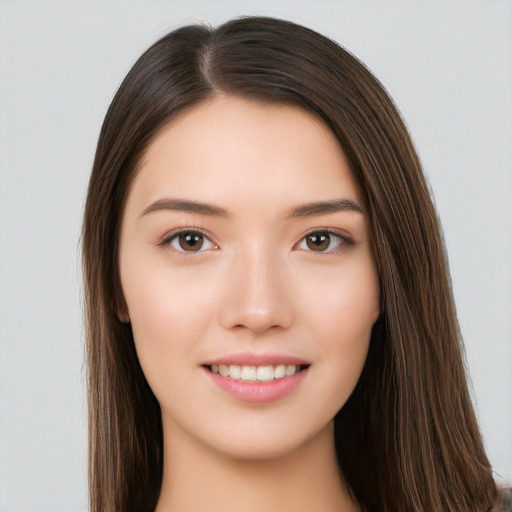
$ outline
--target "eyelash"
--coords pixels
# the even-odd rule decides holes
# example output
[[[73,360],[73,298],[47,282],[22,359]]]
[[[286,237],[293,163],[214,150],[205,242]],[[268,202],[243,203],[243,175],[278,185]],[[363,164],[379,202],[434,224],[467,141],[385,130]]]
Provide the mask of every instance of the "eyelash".
[[[210,236],[200,229],[194,228],[179,228],[167,234],[157,245],[160,247],[170,247],[179,252],[187,255],[191,255],[213,249],[217,249],[218,245],[212,240]],[[328,229],[319,229],[317,228],[303,236],[299,242],[292,247],[298,249],[320,254],[329,254],[339,250],[339,246],[348,245],[354,245],[353,239],[342,233]],[[196,251],[192,250],[188,251],[180,247],[173,246],[174,241],[179,244],[179,237],[184,235],[189,235],[202,237],[203,243]],[[307,244],[308,238],[313,235],[322,236],[327,235],[330,239],[329,244],[326,250],[317,251],[313,250],[308,247],[301,247],[302,244]],[[338,239],[338,242],[334,248],[329,247],[333,244],[333,239]],[[211,245],[205,249],[203,247],[205,240]]]
[[[340,246],[347,245],[351,246],[354,245],[354,240],[345,234],[340,232],[329,229],[321,229],[316,228],[305,235],[294,247],[303,250],[319,254],[330,254],[335,253],[340,250]],[[318,236],[321,235],[330,237],[329,247],[325,250],[319,251],[315,251],[309,248],[303,248],[299,246],[303,244],[307,244],[308,238],[314,235]],[[339,241],[334,248],[330,248],[333,242],[333,239],[337,239]]]
[[[219,247],[211,238],[208,234],[201,230],[196,228],[179,228],[172,231],[166,235],[164,237],[157,245],[161,247],[170,247],[178,252],[188,255],[197,253],[204,252],[203,245],[196,251],[188,251],[178,247],[174,247],[172,243],[176,241],[179,245],[179,237],[185,235],[198,235],[203,238],[204,241],[207,241],[212,245],[205,250],[215,249]]]

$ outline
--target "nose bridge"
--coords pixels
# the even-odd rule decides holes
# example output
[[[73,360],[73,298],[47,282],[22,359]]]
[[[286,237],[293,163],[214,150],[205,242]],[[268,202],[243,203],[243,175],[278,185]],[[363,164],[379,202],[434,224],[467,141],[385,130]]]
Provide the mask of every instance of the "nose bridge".
[[[293,307],[288,288],[286,267],[280,256],[276,252],[257,243],[251,243],[241,251],[232,266],[228,287],[228,298],[223,306],[222,317],[222,323],[226,328],[239,327],[245,327],[256,333],[262,333],[275,327],[288,328],[293,321]]]

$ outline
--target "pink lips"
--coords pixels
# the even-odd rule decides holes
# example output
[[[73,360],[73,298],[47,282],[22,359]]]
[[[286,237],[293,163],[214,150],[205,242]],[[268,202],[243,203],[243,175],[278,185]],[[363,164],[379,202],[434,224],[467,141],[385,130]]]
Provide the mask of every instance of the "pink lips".
[[[227,377],[214,373],[210,369],[211,365],[265,366],[269,365],[276,366],[281,365],[310,366],[307,362],[297,357],[275,354],[258,354],[247,353],[243,354],[233,354],[210,361],[203,366],[205,372],[214,384],[233,397],[243,401],[257,403],[269,403],[284,397],[300,384],[308,372],[308,367],[292,375],[270,381],[247,381]]]
[[[273,353],[264,354],[248,353],[236,353],[216,358],[218,359],[207,361],[204,365],[223,364],[229,365],[234,364],[238,365],[259,366],[269,365],[276,366],[281,364],[301,366],[310,364],[306,361],[297,357],[283,354]]]

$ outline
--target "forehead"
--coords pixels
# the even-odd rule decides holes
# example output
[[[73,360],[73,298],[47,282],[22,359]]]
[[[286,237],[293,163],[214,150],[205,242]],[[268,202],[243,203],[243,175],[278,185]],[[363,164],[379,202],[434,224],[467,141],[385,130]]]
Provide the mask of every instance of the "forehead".
[[[297,107],[285,105],[265,104],[233,97],[218,96],[193,108],[164,128],[149,147],[134,183],[131,195],[135,194],[143,202],[153,201],[166,194],[193,198],[207,201],[238,202],[242,205],[256,201],[307,202],[341,196],[356,200],[359,196],[348,162],[336,138],[326,125],[313,115]]]

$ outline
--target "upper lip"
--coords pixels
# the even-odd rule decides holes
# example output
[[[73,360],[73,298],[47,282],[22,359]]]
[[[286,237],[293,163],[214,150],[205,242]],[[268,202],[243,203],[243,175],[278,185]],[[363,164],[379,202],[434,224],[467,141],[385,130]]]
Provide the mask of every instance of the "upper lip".
[[[205,366],[218,365],[222,364],[227,365],[252,366],[263,366],[270,365],[275,366],[283,364],[299,366],[310,365],[309,362],[299,357],[285,354],[273,353],[253,353],[247,352],[245,353],[237,353],[227,354],[208,361],[203,364]]]

